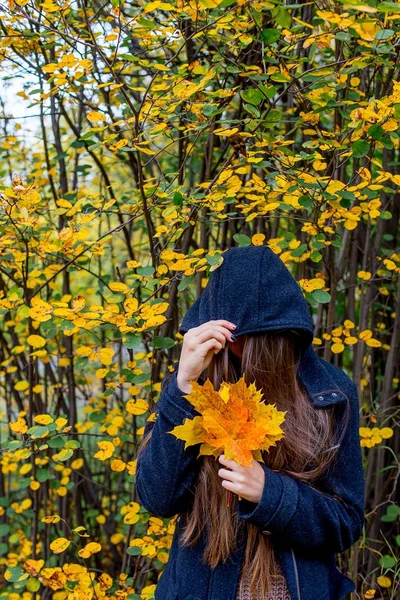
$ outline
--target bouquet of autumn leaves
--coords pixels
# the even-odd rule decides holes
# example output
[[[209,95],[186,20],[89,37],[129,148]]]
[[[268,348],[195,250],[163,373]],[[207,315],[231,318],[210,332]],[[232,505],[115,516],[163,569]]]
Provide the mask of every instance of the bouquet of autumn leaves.
[[[247,386],[243,375],[236,383],[222,382],[219,391],[215,390],[211,380],[207,379],[202,385],[191,379],[192,391],[184,396],[200,414],[192,419],[186,418],[183,424],[175,427],[170,433],[176,437],[185,441],[185,448],[200,443],[198,458],[202,455],[212,455],[217,458],[223,453],[227,459],[232,459],[242,466],[252,466],[252,457],[257,461],[262,461],[262,450],[267,450],[283,437],[284,433],[280,426],[284,422],[286,411],[278,411],[274,405],[266,403],[262,400],[263,391],[257,390],[254,382]],[[228,493],[228,505],[230,496]]]

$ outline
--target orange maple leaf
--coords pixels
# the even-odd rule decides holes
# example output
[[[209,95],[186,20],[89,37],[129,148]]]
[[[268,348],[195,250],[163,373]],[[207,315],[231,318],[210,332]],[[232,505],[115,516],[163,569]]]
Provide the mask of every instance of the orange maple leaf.
[[[274,405],[266,403],[262,400],[263,392],[256,389],[255,384],[246,385],[243,375],[236,383],[222,382],[219,391],[215,390],[209,378],[202,385],[191,379],[192,391],[184,396],[200,414],[192,419],[186,418],[183,424],[168,432],[185,441],[185,449],[190,446],[201,443],[198,457],[202,455],[212,455],[217,457],[224,452],[226,458],[232,459],[242,466],[251,466],[253,456],[258,462],[262,460],[261,450],[267,450],[283,437],[284,433],[280,426],[284,422],[286,411],[278,411]]]

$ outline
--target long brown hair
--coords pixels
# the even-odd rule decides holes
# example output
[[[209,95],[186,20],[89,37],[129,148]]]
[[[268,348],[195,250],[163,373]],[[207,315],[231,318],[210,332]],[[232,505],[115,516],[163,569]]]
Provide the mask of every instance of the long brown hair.
[[[246,334],[241,359],[232,354],[227,344],[212,360],[202,374],[203,379],[209,378],[217,391],[222,381],[236,382],[243,373],[247,385],[252,382],[263,392],[263,401],[277,405],[278,410],[287,410],[283,426],[285,437],[267,452],[263,451],[263,461],[269,468],[292,476],[301,481],[310,482],[317,480],[332,462],[337,450],[331,448],[338,445],[337,431],[335,425],[334,406],[316,409],[297,378],[297,371],[301,353],[300,340],[290,330],[286,331]],[[276,560],[270,538],[264,535],[257,526],[238,517],[237,510],[238,496],[232,492],[229,508],[227,504],[227,491],[221,484],[222,479],[218,474],[221,464],[212,456],[200,456],[201,463],[193,504],[185,513],[179,542],[184,545],[194,545],[204,530],[208,535],[203,560],[213,568],[227,560],[235,548],[240,528],[246,527],[246,547],[241,571],[251,574],[251,598],[260,597],[264,599],[269,589],[272,577],[278,578]],[[151,430],[141,444],[140,452],[151,438]],[[341,428],[340,440],[345,431]]]

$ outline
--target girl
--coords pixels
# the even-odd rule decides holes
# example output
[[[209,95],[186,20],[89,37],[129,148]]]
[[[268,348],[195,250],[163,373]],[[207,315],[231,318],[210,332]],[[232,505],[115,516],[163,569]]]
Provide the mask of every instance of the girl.
[[[309,310],[299,286],[279,257],[267,246],[231,248],[223,253],[223,263],[212,273],[206,289],[186,313],[179,330],[183,337],[181,356],[171,376],[165,377],[153,420],[147,422],[137,461],[136,483],[139,502],[150,512],[161,517],[178,516],[168,562],[159,578],[155,600],[340,600],[355,589],[354,582],[340,572],[336,565],[336,554],[345,550],[360,538],[364,521],[364,481],[358,432],[359,418],[356,386],[344,372],[317,356],[312,347],[313,325]],[[218,391],[221,381],[236,381],[243,374],[247,384],[252,382],[263,391],[263,400],[286,412],[283,439],[248,468],[224,457],[198,456],[198,444],[184,449],[184,442],[169,434],[173,427],[198,414],[185,397],[191,390],[191,379],[204,383],[208,376]],[[228,490],[232,500],[227,502]]]

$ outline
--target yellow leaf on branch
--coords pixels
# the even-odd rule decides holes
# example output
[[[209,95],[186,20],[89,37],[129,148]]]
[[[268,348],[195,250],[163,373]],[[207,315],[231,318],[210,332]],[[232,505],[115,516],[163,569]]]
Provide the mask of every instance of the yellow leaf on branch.
[[[101,551],[101,545],[98,543],[94,542],[90,542],[83,548],[78,551],[79,556],[83,558],[88,558],[93,555],[93,554],[98,552]]]
[[[67,539],[63,537],[62,537],[55,539],[50,545],[50,549],[56,554],[60,553],[66,550],[69,546],[71,542]]]

